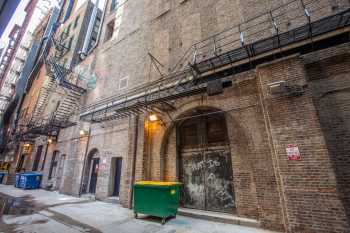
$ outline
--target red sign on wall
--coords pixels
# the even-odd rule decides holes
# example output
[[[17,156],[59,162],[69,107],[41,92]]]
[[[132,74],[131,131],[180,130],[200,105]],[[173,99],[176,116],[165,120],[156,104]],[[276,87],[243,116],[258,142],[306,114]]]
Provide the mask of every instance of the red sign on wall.
[[[286,149],[287,154],[288,158],[288,160],[301,160],[301,157],[299,149],[297,146],[298,145],[290,144],[289,144]]]

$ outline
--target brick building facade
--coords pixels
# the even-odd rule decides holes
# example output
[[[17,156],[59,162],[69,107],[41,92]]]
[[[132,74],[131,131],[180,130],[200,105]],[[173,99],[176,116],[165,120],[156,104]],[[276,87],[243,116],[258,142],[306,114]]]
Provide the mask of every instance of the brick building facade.
[[[183,0],[131,1],[106,1],[99,44],[93,52],[75,67],[87,78],[96,78],[96,86],[91,87],[81,98],[80,108],[72,118],[77,124],[61,130],[56,140],[52,142],[45,153],[44,185],[68,194],[78,195],[89,193],[102,200],[117,196],[124,207],[132,207],[132,183],[142,180],[179,181],[183,183],[182,206],[209,211],[218,211],[255,220],[264,228],[280,231],[309,233],[316,232],[349,232],[350,226],[350,185],[349,89],[350,57],[348,16],[349,1],[288,1],[282,4],[278,1]],[[333,22],[333,18],[325,18],[344,12],[343,16],[335,19],[345,25],[317,34],[322,27],[317,28],[306,39],[298,40],[295,34],[326,23],[322,19]],[[248,50],[249,58],[219,66],[225,57],[220,55],[233,50],[236,46]],[[47,137],[42,137],[33,144],[32,154],[45,152],[38,142],[47,143]],[[270,50],[259,53],[258,43],[263,43],[265,38],[275,38],[271,44],[265,43],[264,47],[273,46]],[[294,32],[293,43],[285,42],[283,35],[291,36]],[[201,72],[207,61],[212,58],[211,68]],[[177,79],[177,72],[187,71],[182,79]],[[134,105],[127,106],[129,99],[138,100]],[[161,89],[167,90],[167,98],[162,97]],[[294,157],[290,157],[290,148],[294,149]],[[152,121],[149,115],[154,115],[158,118]],[[52,176],[52,163],[56,170]],[[274,49],[279,44],[288,43]]]

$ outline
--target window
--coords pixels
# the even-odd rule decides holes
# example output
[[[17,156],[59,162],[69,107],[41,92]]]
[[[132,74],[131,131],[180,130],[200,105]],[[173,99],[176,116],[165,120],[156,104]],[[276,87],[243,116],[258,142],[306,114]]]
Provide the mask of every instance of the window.
[[[78,15],[75,20],[74,25],[74,27],[75,29],[78,25],[80,17],[80,15]]]
[[[62,32],[59,37],[61,41],[65,40],[66,39],[68,35],[67,36],[66,30]]]
[[[105,41],[107,41],[111,39],[113,35],[114,27],[114,21],[112,21],[108,23],[106,27]]]
[[[197,148],[205,146],[216,146],[223,145],[227,144],[228,140],[226,126],[225,118],[223,114],[216,113],[206,116],[199,117],[195,117],[191,119],[186,120],[180,127],[180,142],[182,147],[186,149],[189,148]],[[206,110],[202,111],[199,111],[195,114],[203,114],[210,113]]]
[[[121,79],[119,85],[119,89],[123,89],[127,88],[128,84],[128,77],[125,77]]]
[[[71,26],[71,24],[69,24],[65,31],[67,37],[68,37],[70,32]]]
[[[66,11],[65,14],[66,12],[63,22],[66,22],[69,18],[72,12],[74,5],[75,0],[70,0],[69,3],[68,8],[67,6]]]
[[[67,58],[64,58],[62,64],[63,67],[66,67],[67,61],[68,61]]]
[[[20,48],[26,51],[29,51],[30,48],[23,45],[20,45]]]
[[[110,11],[111,11],[115,10],[118,6],[118,0],[111,0],[111,4]]]
[[[182,147],[186,148],[190,148],[197,147],[200,145],[201,139],[199,131],[199,126],[197,122],[191,121],[187,121],[189,122],[185,122],[181,127],[181,133],[180,131],[181,137],[181,143]]]
[[[69,49],[71,49],[72,44],[74,39],[74,37],[71,37],[69,40],[67,47]]]
[[[217,143],[224,142],[227,140],[226,135],[226,127],[225,120],[224,116],[217,114],[219,115],[213,115],[208,117],[206,121],[206,125],[207,143],[209,144],[213,144]]]
[[[59,50],[56,50],[55,53],[55,57],[57,58],[61,58],[63,55],[63,49]]]

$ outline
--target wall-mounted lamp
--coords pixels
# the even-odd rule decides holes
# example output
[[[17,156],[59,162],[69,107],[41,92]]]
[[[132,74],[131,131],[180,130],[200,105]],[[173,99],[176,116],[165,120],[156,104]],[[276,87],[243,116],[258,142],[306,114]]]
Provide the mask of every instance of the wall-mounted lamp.
[[[288,90],[287,84],[286,81],[279,81],[277,82],[269,83],[268,86],[269,93],[272,95],[282,94],[287,92]]]
[[[275,82],[267,84],[269,93],[272,95],[284,95],[290,97],[299,96],[303,94],[307,85],[302,85],[304,86],[298,85],[291,85],[286,83],[288,82],[284,81],[277,81],[279,82]]]
[[[53,143],[53,139],[51,138],[52,137],[48,138],[47,142],[49,143],[47,144],[52,144]]]
[[[155,113],[151,113],[149,116],[149,120],[150,122],[154,122],[159,120],[159,118]]]
[[[86,135],[88,133],[84,130],[82,128],[79,132],[80,136],[82,137]]]

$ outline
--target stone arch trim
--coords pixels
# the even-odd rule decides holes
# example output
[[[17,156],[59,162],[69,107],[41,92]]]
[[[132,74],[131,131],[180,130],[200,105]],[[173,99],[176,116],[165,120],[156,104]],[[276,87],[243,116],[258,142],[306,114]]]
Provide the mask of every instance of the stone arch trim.
[[[259,209],[263,200],[259,200],[258,192],[262,190],[264,185],[269,184],[260,184],[263,182],[259,179],[259,175],[256,171],[260,169],[257,165],[257,155],[261,149],[255,149],[256,137],[261,137],[265,132],[259,132],[259,136],[254,135],[254,126],[251,126],[249,122],[242,119],[248,115],[254,114],[254,124],[261,124],[257,115],[259,107],[255,107],[247,111],[232,111],[224,112],[229,109],[219,108],[210,104],[203,105],[194,100],[179,107],[172,115],[172,119],[176,119],[164,129],[164,132],[159,150],[161,162],[163,166],[162,172],[165,179],[178,179],[178,167],[169,169],[169,165],[174,163],[178,166],[177,155],[177,148],[172,147],[172,152],[168,152],[170,141],[176,140],[176,121],[189,114],[193,110],[203,108],[219,112],[221,111],[225,113],[226,126],[229,140],[233,172],[233,181],[235,189],[235,194],[237,202],[237,216],[259,219],[260,213]],[[259,125],[259,130],[263,130],[264,126]],[[271,155],[266,154],[261,156],[267,158]],[[176,175],[169,175],[169,173],[174,174],[176,171]],[[274,177],[269,175],[267,176],[272,179]],[[176,158],[172,158],[175,152]]]
[[[90,159],[97,155],[98,157],[99,154],[99,150],[97,148],[94,148],[90,149],[90,150],[88,154],[87,159]]]
[[[88,190],[89,181],[90,177],[90,169],[91,163],[93,159],[94,158],[98,158],[99,152],[100,151],[96,148],[91,148],[88,153],[84,162],[84,167],[82,171],[82,185],[81,189],[83,193],[87,192]]]
[[[161,167],[161,177],[162,179],[166,178],[164,173],[165,165],[165,156],[167,148],[169,142],[169,138],[174,131],[176,131],[176,127],[177,123],[176,122],[180,119],[190,114],[192,110],[199,109],[210,109],[217,112],[222,111],[224,111],[214,106],[208,105],[198,105],[197,102],[191,102],[180,107],[179,107],[177,111],[172,114],[172,118],[175,119],[175,123],[173,120],[170,124],[170,125],[165,128],[159,150]],[[226,124],[227,126],[227,121]]]

